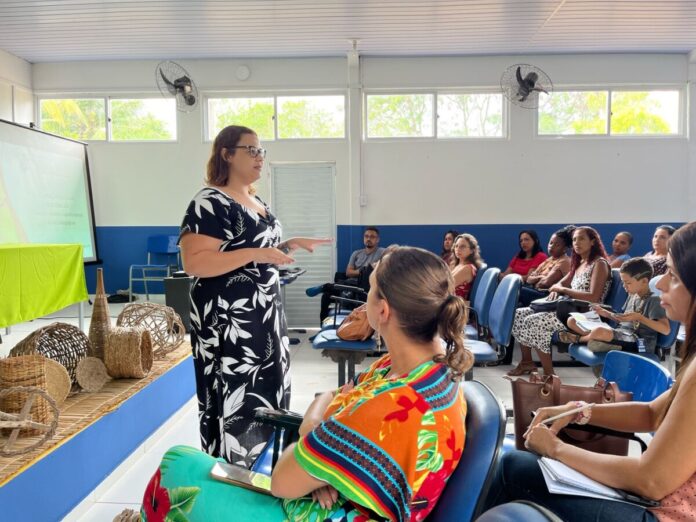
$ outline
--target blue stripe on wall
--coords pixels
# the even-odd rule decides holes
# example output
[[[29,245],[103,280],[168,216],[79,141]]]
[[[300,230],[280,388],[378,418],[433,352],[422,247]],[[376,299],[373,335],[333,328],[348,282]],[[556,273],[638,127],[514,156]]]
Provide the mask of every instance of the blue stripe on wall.
[[[539,235],[544,252],[552,233],[566,225],[563,224],[514,224],[472,225],[461,224],[457,225],[376,225],[380,232],[380,246],[387,246],[393,244],[416,246],[440,254],[442,247],[442,241],[446,231],[452,229],[474,235],[478,239],[484,261],[490,266],[507,267],[512,257],[519,251],[518,242],[518,233],[524,229],[534,229]],[[635,256],[641,256],[652,249],[651,243],[655,228],[663,223],[606,223],[602,224],[588,224],[598,231],[608,252],[611,253],[611,243],[617,232],[628,231],[635,237],[630,253]],[[365,225],[339,225],[337,235],[337,261],[340,272],[345,269],[352,251],[363,248],[362,235]],[[668,223],[678,228],[682,223]]]
[[[394,244],[417,246],[437,253],[441,251],[443,235],[449,228],[473,234],[479,241],[484,259],[491,266],[505,267],[518,249],[518,234],[521,229],[534,228],[540,236],[544,250],[551,234],[564,224],[517,224],[471,225],[454,225],[379,225],[382,246]],[[178,226],[130,227],[97,227],[97,238],[100,257],[103,261],[106,291],[111,293],[128,287],[128,271],[130,264],[146,263],[147,237],[158,234],[178,234]],[[655,227],[663,223],[612,223],[608,224],[591,224],[601,235],[608,250],[612,249],[611,242],[617,232],[626,230],[634,234],[634,244],[631,250],[632,255],[642,255],[651,249],[651,241]],[[363,225],[338,225],[336,238],[338,267],[340,271],[345,270],[351,252],[362,247]],[[86,267],[89,293],[94,293],[96,265]],[[163,293],[163,286],[158,283],[150,283],[151,293]],[[143,293],[144,289],[141,283],[133,289],[138,293]],[[681,224],[672,223],[675,227]]]

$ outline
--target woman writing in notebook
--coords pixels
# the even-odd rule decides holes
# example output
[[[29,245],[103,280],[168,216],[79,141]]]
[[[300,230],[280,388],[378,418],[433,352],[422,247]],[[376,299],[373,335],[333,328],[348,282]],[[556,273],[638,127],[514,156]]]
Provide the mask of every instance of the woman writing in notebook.
[[[501,494],[496,503],[519,499],[525,499],[546,506],[566,521],[658,521],[696,520],[696,392],[696,365],[693,361],[696,350],[696,221],[679,228],[670,241],[667,257],[667,271],[656,287],[662,292],[661,303],[670,319],[684,323],[687,333],[682,354],[683,363],[675,384],[671,389],[649,403],[631,402],[595,405],[573,415],[562,417],[547,426],[544,420],[578,407],[578,403],[538,410],[534,420],[525,434],[526,446],[535,453],[555,459],[605,485],[627,491],[649,499],[660,501],[660,507],[647,509],[634,504],[591,498],[549,494],[534,454],[515,451],[507,453],[502,460],[499,476]],[[593,453],[562,442],[557,436],[558,432],[570,423],[586,423],[624,432],[656,432],[647,450],[639,456],[618,456]]]

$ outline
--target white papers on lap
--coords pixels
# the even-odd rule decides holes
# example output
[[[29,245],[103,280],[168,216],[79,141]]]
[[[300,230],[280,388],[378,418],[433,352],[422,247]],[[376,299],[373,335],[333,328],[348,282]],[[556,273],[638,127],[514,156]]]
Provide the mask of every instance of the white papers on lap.
[[[592,311],[585,313],[581,313],[573,312],[568,315],[573,318],[578,326],[584,330],[591,331],[603,325],[604,324],[600,319],[596,312]]]
[[[550,493],[572,495],[613,500],[622,500],[623,498],[617,491],[594,480],[558,461],[544,457],[539,459],[540,468],[545,479],[547,487]]]

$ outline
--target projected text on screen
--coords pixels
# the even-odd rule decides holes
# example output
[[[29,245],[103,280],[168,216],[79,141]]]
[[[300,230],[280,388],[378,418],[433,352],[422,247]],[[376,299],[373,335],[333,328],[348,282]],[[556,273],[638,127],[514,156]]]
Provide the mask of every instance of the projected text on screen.
[[[94,234],[92,203],[89,190],[89,175],[85,144],[57,137],[5,122],[0,120],[0,243],[82,243],[85,261],[95,261],[97,256]]]

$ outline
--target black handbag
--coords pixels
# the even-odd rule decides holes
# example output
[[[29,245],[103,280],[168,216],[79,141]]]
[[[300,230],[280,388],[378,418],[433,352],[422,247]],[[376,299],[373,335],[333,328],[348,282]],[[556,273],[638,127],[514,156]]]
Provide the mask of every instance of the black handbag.
[[[556,316],[563,325],[566,325],[571,313],[584,313],[590,311],[591,303],[587,301],[576,299],[560,299],[556,311]]]
[[[554,300],[549,300],[548,298],[544,298],[536,299],[531,302],[529,306],[532,311],[536,313],[547,312],[555,312],[560,302],[569,299],[564,297],[561,297]]]

